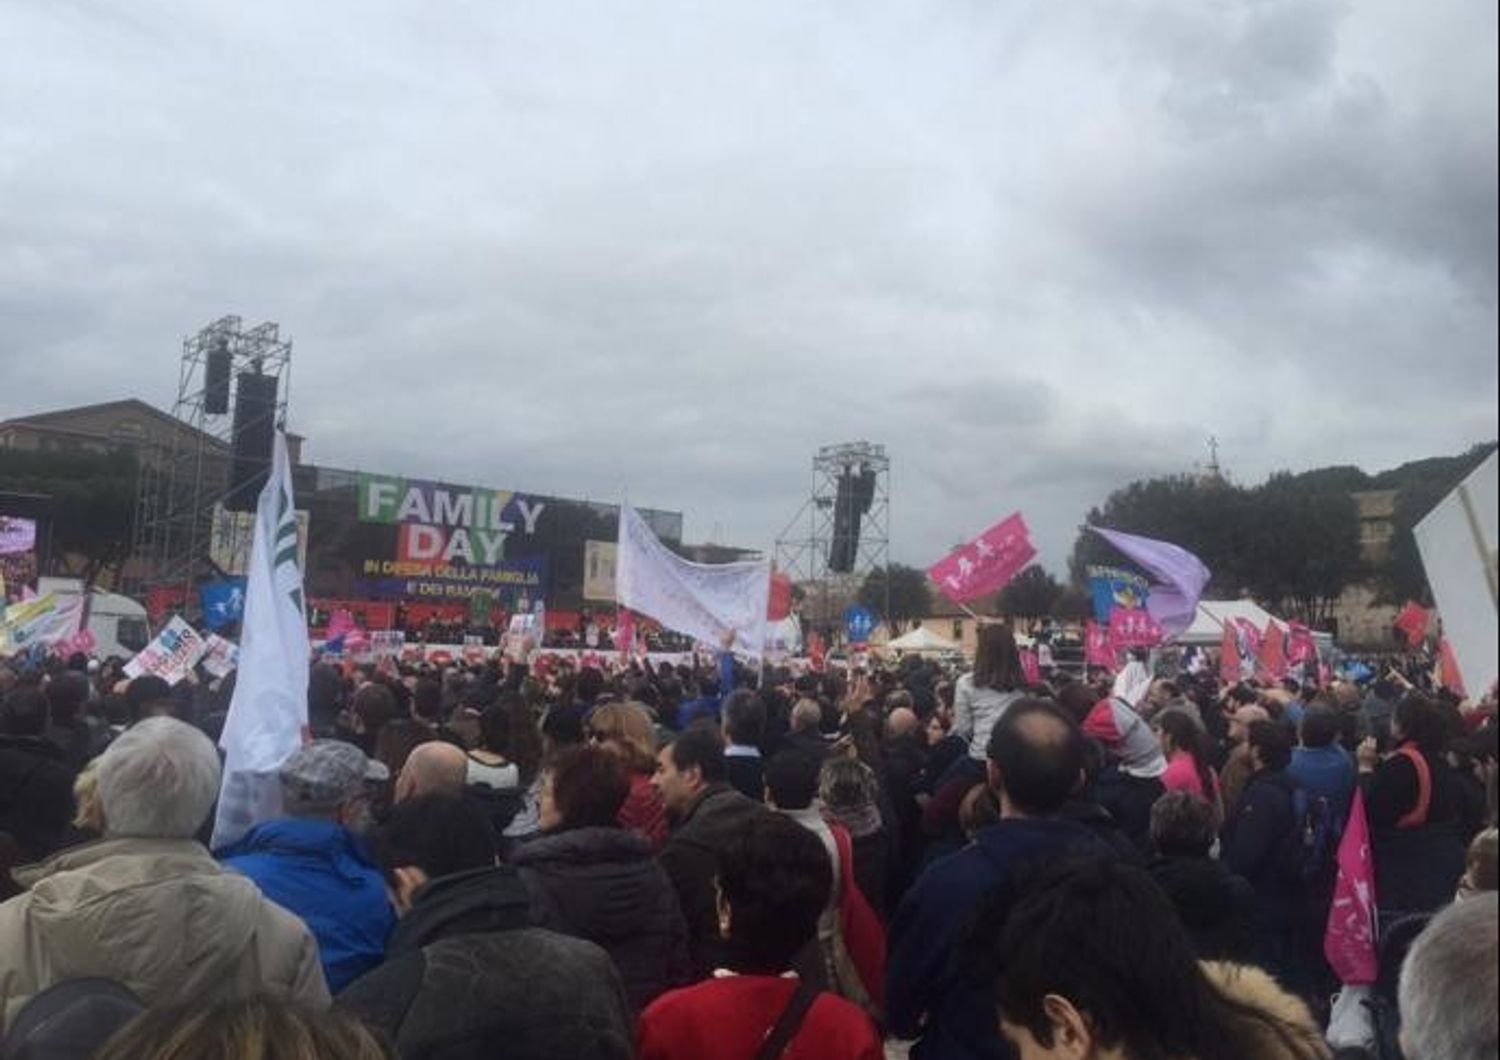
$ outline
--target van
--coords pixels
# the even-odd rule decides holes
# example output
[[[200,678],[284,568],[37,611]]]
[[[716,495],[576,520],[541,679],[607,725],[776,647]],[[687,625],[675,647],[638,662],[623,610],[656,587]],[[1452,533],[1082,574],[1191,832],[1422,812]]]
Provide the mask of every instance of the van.
[[[86,625],[95,639],[94,654],[101,659],[113,655],[128,659],[144,648],[150,640],[148,616],[145,606],[132,598],[94,588],[90,593]],[[82,590],[81,582],[77,579],[42,577],[38,579],[37,592],[41,597],[51,593],[63,598],[77,597]]]

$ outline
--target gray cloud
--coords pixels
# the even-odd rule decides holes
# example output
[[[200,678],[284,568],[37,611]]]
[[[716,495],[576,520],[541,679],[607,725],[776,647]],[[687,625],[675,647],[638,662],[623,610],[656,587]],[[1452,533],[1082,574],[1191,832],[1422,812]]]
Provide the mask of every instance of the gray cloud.
[[[1379,467],[1494,436],[1497,404],[1496,8],[1453,0],[1042,3],[686,3],[469,5],[434,14],[403,4],[72,4],[0,4],[0,374],[0,416],[133,393],[169,405],[179,337],[225,312],[278,320],[296,342],[292,416],[317,461],[685,509],[689,533],[767,547],[803,499],[816,446],[860,437],[887,443],[895,460],[893,534],[897,557],[924,562],[1014,508],[1027,512],[1050,564],[1061,564],[1085,509],[1133,476],[1191,469],[1214,432],[1239,477],[1336,461]]]

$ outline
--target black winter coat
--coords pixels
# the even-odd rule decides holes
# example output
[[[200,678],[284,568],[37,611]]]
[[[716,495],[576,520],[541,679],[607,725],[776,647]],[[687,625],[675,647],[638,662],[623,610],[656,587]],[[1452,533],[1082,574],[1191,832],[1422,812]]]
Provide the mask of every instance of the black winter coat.
[[[512,868],[480,869],[435,880],[418,892],[411,913],[399,923],[389,942],[386,962],[349,985],[336,1002],[393,1039],[403,1060],[483,1060],[501,1055],[510,1060],[629,1060],[633,1054],[632,1015],[620,979],[607,953],[594,944],[530,926],[530,896]]]
[[[1148,871],[1173,903],[1200,959],[1248,963],[1256,957],[1255,891],[1245,879],[1232,873],[1220,863],[1206,856],[1158,857],[1149,864]]]
[[[631,1002],[638,1011],[666,990],[692,981],[687,944],[687,929],[677,896],[662,867],[654,860],[649,842],[640,835],[617,828],[590,827],[544,836],[518,847],[512,859],[530,895],[537,925],[595,943],[608,951],[621,975]]]
[[[66,843],[74,811],[73,785],[76,773],[66,762],[64,753],[51,742],[39,737],[0,737],[0,832],[8,833],[15,841],[25,862],[44,860]]]
[[[659,856],[661,864],[676,891],[687,926],[694,978],[707,977],[715,968],[727,965],[727,954],[718,933],[718,918],[714,886],[718,856],[755,816],[771,813],[763,804],[749,800],[726,784],[719,783],[708,786],[683,820],[677,822]]]

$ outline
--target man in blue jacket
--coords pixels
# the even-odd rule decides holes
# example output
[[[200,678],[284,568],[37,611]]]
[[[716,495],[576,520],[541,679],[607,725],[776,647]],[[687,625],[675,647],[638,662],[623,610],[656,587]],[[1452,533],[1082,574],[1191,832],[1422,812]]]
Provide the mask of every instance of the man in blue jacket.
[[[395,917],[381,872],[366,853],[357,833],[369,820],[366,781],[385,779],[386,770],[352,745],[334,740],[315,740],[296,751],[279,769],[285,818],[259,824],[235,844],[216,852],[224,864],[251,878],[268,898],[302,919],[316,938],[328,988],[333,994],[381,962]]]
[[[982,906],[997,913],[1008,885],[1032,867],[1071,854],[1111,855],[1110,849],[1083,825],[1056,816],[1084,783],[1084,740],[1073,721],[1047,700],[1024,699],[1012,704],[995,726],[987,746],[987,781],[1000,801],[1001,821],[982,829],[967,847],[932,864],[905,896],[891,924],[885,998],[890,1031],[900,1038],[919,1038],[910,1055],[918,1060],[961,1060],[1009,1056],[997,1028],[993,1002],[982,978],[968,971],[963,957],[966,929]]]

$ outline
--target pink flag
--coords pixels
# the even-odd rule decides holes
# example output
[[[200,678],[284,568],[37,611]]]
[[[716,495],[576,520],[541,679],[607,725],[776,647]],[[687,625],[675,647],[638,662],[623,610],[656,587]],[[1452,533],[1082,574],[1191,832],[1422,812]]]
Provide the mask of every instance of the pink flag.
[[[1111,648],[1108,628],[1090,620],[1086,623],[1085,636],[1085,662],[1087,666],[1097,666],[1112,670],[1116,664],[1116,654]]]
[[[1237,636],[1233,623],[1224,623],[1221,645],[1220,670],[1220,681],[1226,685],[1235,685],[1242,679],[1242,665]]]
[[[617,614],[614,639],[616,648],[626,659],[634,649],[636,636],[635,622],[633,612],[626,608],[620,608]]]
[[[1279,681],[1287,676],[1288,666],[1285,643],[1285,635],[1275,620],[1269,620],[1262,639],[1257,657],[1258,668],[1270,681]]]
[[[1019,654],[1024,677],[1029,684],[1037,684],[1041,682],[1041,676],[1039,662],[1036,651],[1029,649],[1020,649]]]
[[[1362,793],[1356,787],[1351,805],[1349,818],[1337,852],[1338,874],[1324,939],[1324,952],[1330,966],[1343,984],[1350,985],[1370,985],[1376,981],[1378,972],[1375,879],[1368,827]]]
[[[996,591],[1008,583],[1035,558],[1036,552],[1030,542],[1028,529],[1022,515],[1016,513],[987,530],[977,538],[956,550],[929,568],[928,576],[952,601],[961,602]]]
[[[1134,608],[1116,608],[1111,612],[1108,628],[1109,641],[1112,649],[1116,651],[1154,646],[1164,640],[1162,626],[1145,610]]]
[[[1235,618],[1233,622],[1238,635],[1243,655],[1253,658],[1258,658],[1260,653],[1262,638],[1260,630],[1248,618]]]

